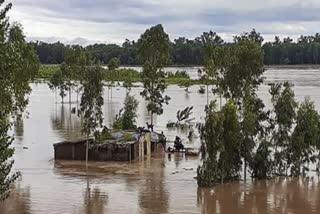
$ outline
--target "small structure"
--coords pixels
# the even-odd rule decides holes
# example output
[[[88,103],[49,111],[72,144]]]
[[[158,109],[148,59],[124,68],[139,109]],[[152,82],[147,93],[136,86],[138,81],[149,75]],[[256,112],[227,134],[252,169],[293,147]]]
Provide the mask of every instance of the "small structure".
[[[155,136],[159,135],[149,132],[143,132],[141,133],[132,133],[135,137],[135,141],[113,140],[107,140],[100,143],[95,143],[93,139],[89,139],[88,160],[93,161],[130,161],[138,159],[140,160],[144,160],[145,156],[150,157],[152,153],[158,152],[156,145],[159,143]],[[80,140],[78,141],[67,141],[54,144],[54,154],[55,159],[60,160],[86,160],[86,140]],[[113,136],[119,136],[119,139],[122,135],[117,133]]]

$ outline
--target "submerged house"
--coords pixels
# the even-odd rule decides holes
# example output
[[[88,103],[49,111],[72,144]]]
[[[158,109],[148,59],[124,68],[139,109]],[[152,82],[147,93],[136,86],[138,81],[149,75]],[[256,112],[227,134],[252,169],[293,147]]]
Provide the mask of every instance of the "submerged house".
[[[131,133],[134,140],[132,141],[127,141],[124,139],[122,139],[124,133],[118,132],[113,134],[114,139],[106,140],[100,143],[95,143],[93,139],[89,139],[88,160],[93,161],[130,161],[144,158],[144,156],[150,156],[152,153],[159,152],[158,146],[159,142],[159,138],[157,133],[146,132],[138,133],[137,132]],[[66,141],[54,144],[54,156],[56,160],[86,160],[86,140],[80,140],[78,141]]]

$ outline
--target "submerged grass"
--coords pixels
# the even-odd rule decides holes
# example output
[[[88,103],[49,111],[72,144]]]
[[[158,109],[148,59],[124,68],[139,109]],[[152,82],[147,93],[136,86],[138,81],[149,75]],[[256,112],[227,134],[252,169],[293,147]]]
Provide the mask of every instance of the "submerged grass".
[[[128,82],[133,83],[142,82],[142,80],[141,73],[134,69],[128,68],[121,68],[114,71],[110,71],[106,70],[105,75],[105,81],[112,82]],[[188,87],[192,85],[201,85],[206,84],[208,83],[204,80],[199,79],[195,80],[191,79],[189,75],[188,75],[186,71],[178,71],[174,73],[170,72],[166,73],[166,77],[165,79],[167,84],[170,85],[177,85],[181,86]],[[53,75],[56,72],[60,70],[60,65],[48,65],[42,64],[36,77],[40,79],[50,79]]]

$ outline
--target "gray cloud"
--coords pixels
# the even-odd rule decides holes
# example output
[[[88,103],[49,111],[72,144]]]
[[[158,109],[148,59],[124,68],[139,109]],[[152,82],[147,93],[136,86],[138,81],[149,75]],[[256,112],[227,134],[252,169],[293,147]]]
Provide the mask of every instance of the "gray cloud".
[[[64,37],[63,40],[78,42],[84,44],[96,41],[102,41],[119,43],[126,38],[135,39],[148,27],[153,24],[162,23],[172,38],[179,36],[185,36],[191,38],[200,35],[203,31],[214,30],[228,38],[232,38],[232,35],[255,28],[269,38],[275,35],[292,36],[296,37],[301,34],[310,34],[315,33],[320,22],[320,1],[316,0],[240,0],[236,1],[228,0],[128,0],[66,0],[62,1],[42,0],[14,0],[14,8],[11,14],[12,19],[20,21],[23,25],[28,37],[57,38]],[[83,40],[73,38],[88,38]]]

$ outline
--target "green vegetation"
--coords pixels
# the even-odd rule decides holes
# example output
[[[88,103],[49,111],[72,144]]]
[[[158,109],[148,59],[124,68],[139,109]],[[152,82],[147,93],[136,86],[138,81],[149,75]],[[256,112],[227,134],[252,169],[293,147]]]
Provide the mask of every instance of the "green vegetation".
[[[60,71],[60,69],[59,65],[46,65],[42,64],[41,66],[40,64],[39,72],[38,72],[36,77],[39,78],[45,79],[49,79],[53,78],[54,75],[59,71]]]
[[[195,118],[190,118],[190,117],[193,113],[193,106],[189,107],[186,107],[186,108],[182,110],[178,110],[177,113],[177,120],[176,122],[168,121],[167,126],[167,128],[170,128],[177,127],[182,129],[190,127],[190,122]]]
[[[163,112],[163,104],[168,104],[170,97],[166,96],[162,96],[166,88],[165,75],[163,69],[164,65],[168,62],[169,58],[169,39],[168,35],[164,31],[162,25],[156,25],[147,30],[143,33],[138,41],[138,53],[139,57],[143,64],[142,79],[144,90],[140,93],[145,99],[148,102],[147,107],[148,111],[151,112],[151,125],[153,125],[153,114],[161,115]]]
[[[80,106],[82,118],[83,133],[85,133],[88,140],[90,135],[94,134],[98,128],[102,126],[103,119],[103,115],[102,108],[104,102],[103,95],[103,85],[102,81],[103,79],[103,75],[102,68],[98,65],[91,65],[86,67],[83,71],[82,81],[83,93],[82,93]],[[86,152],[86,162],[88,159],[88,141],[87,139]]]
[[[11,24],[7,15],[13,4],[4,4],[4,0],[0,0],[0,9],[0,60],[1,64],[0,69],[0,83],[1,87],[0,98],[0,200],[4,200],[9,196],[10,190],[10,185],[17,179],[20,174],[11,170],[14,163],[12,157],[14,153],[14,148],[12,147],[13,137],[7,133],[12,129],[12,119],[21,119],[21,116],[28,102],[28,95],[32,92],[28,82],[33,79],[39,68],[38,60],[34,51],[31,46],[26,43],[22,28],[19,24]]]
[[[137,108],[139,103],[138,102],[135,98],[136,97],[132,96],[128,93],[127,94],[124,103],[124,107],[120,110],[118,116],[117,114],[116,119],[113,125],[113,128],[117,130],[132,130],[136,129]]]
[[[287,82],[283,83],[271,84],[270,93],[273,106],[272,110],[264,111],[265,104],[257,96],[256,92],[258,87],[263,81],[262,75],[264,71],[263,66],[263,53],[261,45],[263,38],[255,31],[235,37],[234,43],[222,49],[218,46],[214,46],[210,43],[204,44],[212,47],[205,48],[215,54],[222,50],[228,57],[222,59],[222,64],[213,54],[206,58],[205,69],[212,65],[220,65],[216,67],[210,67],[217,77],[214,86],[227,101],[220,111],[216,110],[216,102],[212,101],[206,111],[205,123],[199,126],[201,134],[202,144],[201,148],[203,161],[197,172],[198,186],[212,186],[216,184],[240,179],[240,170],[244,164],[244,180],[248,171],[254,179],[264,179],[276,176],[296,176],[305,175],[309,170],[309,164],[319,162],[319,148],[320,140],[319,136],[320,118],[319,114],[315,109],[313,102],[307,99],[299,106],[295,99],[293,85]]]
[[[129,83],[127,82],[133,83],[142,82],[142,78],[141,73],[136,70],[127,68],[119,68],[114,71],[104,70],[104,80],[110,82],[114,82],[119,81]],[[202,79],[195,79],[197,80],[190,79],[189,75],[182,71],[178,71],[175,73],[167,73],[167,76],[165,78],[166,84],[171,85],[189,86],[194,85],[205,85],[209,81]],[[40,67],[39,74],[36,75],[36,78],[42,78],[49,79],[49,81],[53,83],[52,86],[54,85],[54,82],[58,82],[60,73],[61,71],[59,65],[41,65]],[[210,81],[212,85],[214,81]],[[55,90],[54,86],[51,90]],[[66,86],[65,89],[66,91]]]
[[[277,35],[273,41],[264,43],[262,47],[264,54],[264,64],[269,65],[282,65],[315,64],[320,64],[320,34],[316,33],[315,35],[301,35],[295,43],[292,39],[288,37],[281,40]],[[206,53],[202,50],[205,48],[203,36],[213,35],[214,33],[210,31],[194,39],[188,39],[184,37],[180,37],[170,42],[170,65],[203,65],[205,61],[204,59]],[[95,60],[103,64],[107,65],[112,58],[116,58],[119,59],[122,65],[139,65],[140,63],[138,56],[138,43],[135,41],[126,40],[121,46],[114,44],[99,44],[89,45],[86,49]],[[41,63],[46,64],[61,64],[64,60],[64,55],[71,46],[66,46],[59,42],[51,44],[43,43],[45,42],[39,42],[35,43],[30,43],[35,47]],[[257,42],[261,45],[264,39],[260,34],[253,30],[252,38],[255,36]],[[224,42],[220,37],[220,40],[215,40],[216,43],[221,43],[224,47],[231,44]]]

